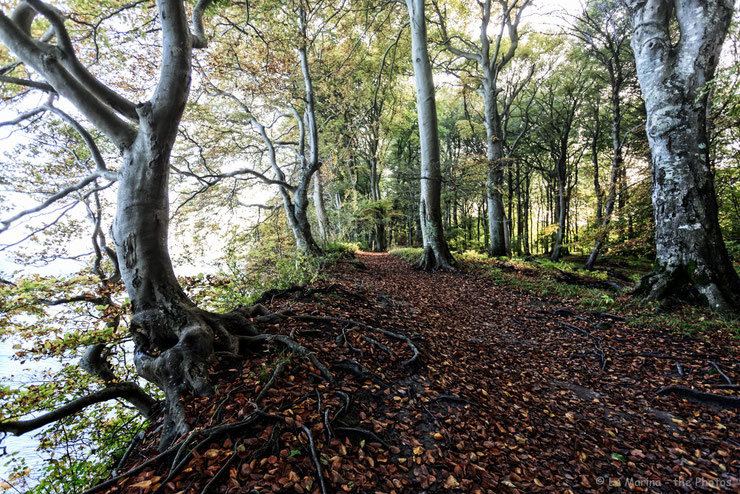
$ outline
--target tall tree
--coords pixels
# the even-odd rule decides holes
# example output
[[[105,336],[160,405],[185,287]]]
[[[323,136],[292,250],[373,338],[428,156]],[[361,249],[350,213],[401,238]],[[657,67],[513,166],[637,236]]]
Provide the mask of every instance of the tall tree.
[[[30,77],[13,80],[17,84],[55,93],[72,105],[84,118],[117,147],[121,154],[116,215],[112,230],[121,274],[131,302],[132,314],[130,328],[135,345],[134,361],[138,374],[163,390],[166,397],[165,420],[160,442],[165,446],[188,430],[183,405],[186,395],[210,395],[209,368],[217,350],[237,352],[265,340],[250,321],[251,317],[264,312],[264,308],[244,308],[225,314],[214,314],[198,308],[186,295],[175,276],[168,249],[169,204],[168,185],[171,153],[190,91],[193,49],[206,47],[202,18],[210,0],[200,0],[194,8],[192,34],[182,0],[160,0],[156,3],[162,43],[159,78],[150,100],[135,104],[96,78],[80,60],[61,11],[40,0],[26,0],[8,16],[0,10],[0,42],[16,55]],[[49,22],[53,35],[35,39],[31,24],[39,15]],[[58,418],[75,412],[78,408],[63,407],[56,412]],[[1,425],[9,431],[9,422]],[[120,394],[102,399],[118,398]]]
[[[622,95],[630,74],[633,70],[633,62],[627,50],[629,29],[628,17],[617,0],[592,0],[588,4],[571,31],[581,42],[587,55],[592,56],[605,71],[609,92],[609,102],[611,113],[611,145],[612,149],[610,177],[603,214],[596,214],[600,229],[596,242],[586,263],[586,269],[592,269],[602,249],[607,236],[617,196],[617,182],[622,173],[624,140],[623,123]],[[595,151],[597,146],[591,146],[595,167],[594,181],[597,191],[598,213],[601,213],[602,201],[600,194],[598,178],[598,162]],[[596,118],[598,122],[598,112]]]
[[[445,17],[436,5],[445,45],[453,54],[476,62],[481,67],[480,79],[483,86],[484,108],[484,118],[486,129],[488,169],[487,192],[490,238],[489,254],[493,256],[500,256],[509,254],[508,239],[508,225],[503,200],[505,150],[504,146],[505,142],[500,97],[499,77],[502,71],[513,58],[519,45],[519,34],[518,29],[522,14],[532,0],[498,0],[494,2],[500,6],[500,16],[495,37],[491,38],[488,32],[491,19],[493,0],[478,1],[480,9],[480,25],[479,44],[464,39],[465,49],[453,47],[451,38],[447,31]]]
[[[643,278],[636,292],[651,300],[675,296],[682,299],[699,300],[718,310],[737,311],[740,306],[740,278],[734,270],[724,243],[718,221],[718,210],[710,159],[706,114],[708,97],[705,85],[712,80],[733,11],[733,0],[643,0],[629,2],[634,31],[631,43],[635,56],[637,72],[648,116],[646,129],[652,156],[652,201],[654,205],[656,256],[653,272]]]
[[[452,269],[453,259],[444,236],[441,211],[441,188],[440,149],[434,84],[428,50],[424,0],[406,0],[410,20],[412,43],[412,57],[414,70],[421,153],[421,194],[419,208],[424,249],[422,256],[416,265],[423,269]]]

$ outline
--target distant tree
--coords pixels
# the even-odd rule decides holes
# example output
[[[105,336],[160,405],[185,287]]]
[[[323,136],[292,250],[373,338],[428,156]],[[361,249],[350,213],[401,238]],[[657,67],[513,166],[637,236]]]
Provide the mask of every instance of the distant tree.
[[[463,49],[453,46],[452,37],[447,30],[445,17],[435,2],[446,48],[456,55],[477,63],[480,68],[480,78],[483,87],[484,113],[488,167],[487,188],[490,241],[489,253],[493,256],[500,256],[509,254],[509,233],[503,199],[505,151],[505,130],[503,122],[507,117],[506,112],[509,108],[502,99],[506,98],[506,93],[499,85],[499,78],[504,68],[512,61],[519,45],[519,24],[523,13],[532,0],[486,0],[477,2],[480,8],[480,26],[478,43],[462,39]],[[491,38],[488,33],[492,15],[492,6],[498,6],[499,10],[495,37]]]
[[[672,296],[702,302],[717,310],[737,311],[740,306],[740,280],[731,263],[718,222],[718,209],[709,154],[710,150],[707,127],[708,83],[712,80],[733,12],[733,0],[650,0],[629,2],[634,30],[631,44],[634,51],[638,76],[648,116],[646,130],[652,154],[653,200],[655,219],[656,258],[653,272],[644,277],[637,291],[649,300],[664,299]]]
[[[604,204],[598,180],[598,168],[595,171],[594,179],[597,191],[598,210],[597,219],[599,230],[598,237],[586,264],[586,269],[592,269],[601,251],[607,236],[617,196],[617,183],[623,172],[623,149],[625,142],[622,94],[634,70],[634,63],[628,49],[629,35],[630,31],[628,16],[619,0],[591,0],[586,6],[570,32],[581,42],[586,55],[594,58],[606,74],[611,122],[611,171]],[[594,164],[598,167],[598,162],[594,153]]]

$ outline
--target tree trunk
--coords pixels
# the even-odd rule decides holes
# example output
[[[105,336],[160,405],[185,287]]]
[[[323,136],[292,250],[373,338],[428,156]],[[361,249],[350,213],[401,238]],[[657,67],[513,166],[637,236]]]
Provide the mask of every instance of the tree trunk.
[[[565,233],[567,210],[565,183],[565,163],[560,163],[564,160],[560,159],[558,164],[557,185],[557,218],[558,228],[554,238],[554,245],[550,257],[553,262],[559,260],[562,254],[562,246]]]
[[[648,115],[646,130],[652,154],[653,201],[655,220],[656,258],[653,272],[645,277],[636,291],[650,300],[661,300],[673,296],[687,301],[704,303],[717,310],[737,312],[740,305],[740,280],[731,263],[719,227],[713,175],[709,165],[709,149],[706,126],[707,94],[703,89],[713,76],[732,15],[733,2],[726,0],[652,0],[632,3],[632,18],[635,31],[632,41],[638,75]],[[669,29],[675,9],[681,40],[672,47]]]
[[[596,261],[607,238],[609,233],[609,227],[616,199],[617,187],[617,183],[622,171],[622,165],[623,159],[622,154],[621,131],[621,108],[620,93],[622,82],[621,68],[618,74],[614,70],[610,70],[610,81],[612,88],[611,94],[612,114],[612,165],[606,209],[599,225],[600,227],[596,243],[585,265],[585,269],[592,270]],[[598,202],[601,203],[601,197]]]
[[[328,241],[329,233],[329,224],[328,217],[325,205],[323,186],[323,180],[319,169],[314,175],[313,179],[314,181],[314,190],[313,199],[321,241],[325,243]]]
[[[452,269],[453,260],[444,236],[441,209],[441,197],[440,147],[438,134],[435,92],[430,61],[427,47],[426,20],[424,12],[424,0],[406,0],[411,22],[412,48],[412,56],[415,79],[421,153],[421,191],[419,209],[424,251],[417,265],[420,269]]]
[[[484,68],[484,104],[485,124],[487,136],[487,159],[488,163],[487,184],[487,194],[490,244],[489,251],[490,256],[504,256],[508,254],[506,246],[506,217],[502,194],[504,174],[503,167],[504,150],[501,135],[500,122],[495,99],[497,87],[491,82],[492,75],[485,76],[490,70]]]
[[[295,237],[297,250],[304,255],[316,256],[321,255],[322,250],[316,242],[313,236],[308,218],[308,206],[309,202],[307,188],[307,184],[301,183],[294,191],[291,203],[285,203],[286,211],[291,229]]]

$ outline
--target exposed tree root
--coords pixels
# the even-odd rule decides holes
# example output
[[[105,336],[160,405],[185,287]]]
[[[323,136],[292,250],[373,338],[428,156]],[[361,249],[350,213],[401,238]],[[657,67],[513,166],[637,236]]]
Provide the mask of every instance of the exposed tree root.
[[[310,352],[304,347],[288,337],[283,335],[275,334],[262,334],[260,335],[239,337],[243,342],[248,344],[265,342],[268,343],[277,342],[293,351],[296,355],[304,356],[320,371],[322,376],[330,383],[335,383],[334,377],[328,369]]]
[[[238,458],[237,447],[238,449],[239,442],[234,443],[234,450],[231,456],[224,464],[208,482],[201,491],[201,494],[209,494],[216,491],[218,484],[222,479],[228,472],[231,466]]]
[[[681,386],[668,386],[660,389],[656,392],[656,395],[674,394],[678,396],[694,403],[715,408],[728,409],[740,409],[740,398],[732,397],[704,392]]]
[[[374,327],[362,322],[348,319],[294,314],[288,311],[272,312],[260,303],[221,315],[194,310],[188,325],[181,328],[175,341],[151,341],[152,328],[159,323],[157,314],[148,313],[135,319],[134,325],[137,332],[137,367],[140,373],[165,389],[167,400],[167,412],[161,435],[160,449],[164,452],[156,457],[156,462],[166,461],[165,478],[158,481],[160,487],[154,492],[162,492],[166,485],[176,479],[197,454],[218,436],[226,434],[232,435],[253,426],[259,419],[268,418],[278,422],[273,429],[273,434],[284,418],[267,414],[259,410],[289,365],[289,361],[281,361],[276,364],[269,378],[249,402],[257,409],[244,420],[215,426],[187,433],[189,428],[184,409],[188,394],[205,395],[210,393],[210,367],[216,355],[242,359],[244,355],[258,354],[261,346],[273,344],[281,346],[308,362],[309,374],[315,369],[318,377],[334,385],[337,381],[333,372],[340,370],[355,376],[361,383],[369,380],[387,389],[390,385],[357,361],[351,359],[332,365],[331,370],[308,349],[293,339],[292,334],[329,336],[329,330],[299,329],[300,325],[291,328],[290,337],[284,334],[262,333],[259,326],[280,323],[290,319],[310,323],[318,327],[329,325],[339,347],[344,346],[361,358],[367,350],[359,347],[363,343],[395,358],[399,350],[389,348],[386,340],[374,338],[362,333],[372,332],[399,342],[410,350],[411,356],[399,362],[404,366],[410,366],[419,361],[420,352],[410,337],[400,333]],[[360,435],[389,448],[389,444],[373,432],[358,426],[355,418],[345,419],[352,403],[351,391],[333,390],[342,403],[322,406],[321,387],[314,388],[320,420],[329,441],[337,435]],[[296,301],[318,294],[336,293],[343,297],[371,303],[365,296],[335,285],[309,290],[300,287],[266,294],[260,300],[269,301],[287,294],[297,294]],[[235,450],[207,483],[202,492],[216,492],[225,482],[227,473],[243,461]],[[316,467],[320,492],[327,492],[313,431],[299,423],[296,432],[302,430],[308,437],[307,449]],[[229,390],[215,408],[207,424],[221,422],[224,406],[239,386]],[[94,487],[89,493],[111,486],[127,477],[140,473],[145,466],[140,466]],[[276,411],[293,408],[313,394],[306,393],[290,403],[274,403]],[[173,445],[174,440],[185,437]],[[145,462],[150,468],[153,462]]]
[[[728,377],[714,361],[709,361],[710,365],[712,365],[717,372],[725,381],[727,385],[733,385],[733,384],[732,380]]]
[[[421,256],[414,265],[415,269],[434,272],[442,270],[445,271],[455,271],[451,261],[452,257],[449,253],[439,255],[435,253],[431,246],[426,246]]]
[[[269,380],[254,399],[253,402],[258,408],[262,399],[266,396],[269,391],[274,385],[277,379],[280,375],[285,367],[286,363],[285,361],[280,361],[276,366]]]
[[[616,291],[620,291],[624,288],[622,286],[614,282],[592,279],[585,278],[578,275],[557,269],[558,273],[554,276],[556,280],[567,284],[582,286],[589,288],[595,288],[606,289]]]
[[[716,278],[715,282],[708,280],[701,282],[689,275],[687,267],[679,266],[670,269],[665,267],[654,271],[644,276],[636,288],[632,291],[633,295],[641,297],[646,301],[660,301],[662,310],[669,310],[675,305],[683,303],[699,306],[706,306],[725,314],[738,314],[740,303],[740,287],[732,285],[732,280],[723,280],[731,276],[723,277],[719,275],[713,276],[704,275],[704,278]],[[729,285],[723,291],[718,284],[721,281],[726,281]]]
[[[236,433],[251,426],[261,419],[267,419],[275,421],[283,421],[281,417],[265,413],[258,410],[251,414],[245,419],[237,422],[218,425],[209,429],[197,431],[191,434],[178,450],[175,460],[166,478],[162,480],[160,487],[155,490],[154,494],[164,491],[165,485],[175,477],[187,464],[194,453],[203,446],[210,443],[218,436],[228,433]],[[193,448],[188,451],[183,453],[186,446],[191,443],[194,437],[203,438]]]
[[[404,342],[411,350],[413,354],[412,357],[403,362],[403,365],[409,366],[416,362],[420,355],[419,351],[410,338],[401,334],[371,326],[362,322],[348,319],[328,317],[297,315],[290,315],[289,317],[302,321],[317,322],[331,322],[351,325],[377,332],[396,340]]]
[[[326,494],[327,493],[322,471],[321,464],[317,455],[314,443],[313,437],[309,428],[304,425],[303,424],[302,429],[307,436],[309,445],[308,444],[308,448],[311,454],[312,459],[317,471],[317,475],[319,482],[322,494]]]
[[[361,428],[355,427],[338,427],[334,429],[335,432],[340,433],[347,435],[358,435],[363,436],[369,438],[374,441],[379,443],[385,447],[388,448],[390,445],[376,434],[369,430]]]

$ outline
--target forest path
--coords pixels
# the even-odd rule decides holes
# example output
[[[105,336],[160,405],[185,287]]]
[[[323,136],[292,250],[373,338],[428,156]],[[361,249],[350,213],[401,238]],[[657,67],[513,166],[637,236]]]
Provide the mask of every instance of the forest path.
[[[356,257],[368,268],[351,273],[344,270],[335,276],[351,286],[384,294],[405,314],[406,329],[420,333],[427,372],[437,388],[482,404],[463,419],[444,424],[454,444],[461,442],[463,448],[451,447],[450,455],[467,458],[487,471],[493,486],[509,482],[526,491],[536,490],[540,484],[560,490],[591,488],[634,482],[664,492],[702,484],[740,489],[740,421],[736,410],[714,410],[672,397],[654,396],[660,387],[675,384],[717,393],[716,385],[725,382],[712,366],[713,361],[737,384],[740,378],[737,340],[686,340],[670,332],[640,328],[606,314],[590,313],[556,300],[524,294],[470,272],[426,272],[414,270],[408,263],[388,254],[360,253]]]
[[[715,488],[736,492],[740,486],[740,422],[736,410],[717,410],[655,393],[662,386],[677,384],[714,393],[737,393],[719,386],[724,381],[712,362],[731,380],[740,381],[739,343],[719,333],[688,341],[666,330],[643,328],[616,315],[588,312],[564,302],[529,294],[462,266],[458,271],[431,273],[414,270],[409,263],[387,254],[358,252],[354,259],[342,259],[329,269],[327,281],[268,292],[260,299],[279,319],[255,320],[266,337],[290,337],[302,347],[286,351],[285,345],[266,345],[245,359],[226,356],[211,369],[217,395],[191,399],[184,405],[193,433],[168,454],[157,451],[159,420],[152,424],[146,437],[122,469],[125,478],[110,480],[106,493],[276,492],[323,493],[542,492],[599,492],[630,487],[652,492],[678,492]]]

